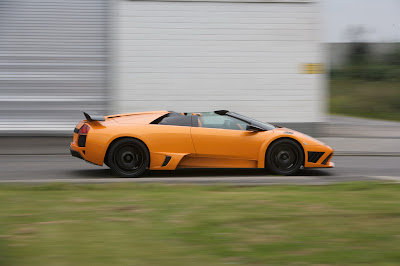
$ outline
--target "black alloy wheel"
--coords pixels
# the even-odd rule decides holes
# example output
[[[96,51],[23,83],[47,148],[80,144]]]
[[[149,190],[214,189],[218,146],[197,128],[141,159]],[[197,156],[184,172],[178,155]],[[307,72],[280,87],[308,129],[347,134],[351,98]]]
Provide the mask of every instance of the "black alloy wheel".
[[[150,160],[149,153],[146,146],[140,141],[135,139],[130,138],[126,138],[120,140],[113,144],[108,153],[107,163],[115,175],[122,177],[138,177],[142,175],[147,169],[149,165]]]
[[[293,140],[289,139],[281,139],[283,140],[278,140],[271,144],[267,151],[266,156],[266,168],[270,170],[272,173],[280,175],[293,175],[299,170],[302,165],[304,161],[304,154],[302,149],[298,143]]]

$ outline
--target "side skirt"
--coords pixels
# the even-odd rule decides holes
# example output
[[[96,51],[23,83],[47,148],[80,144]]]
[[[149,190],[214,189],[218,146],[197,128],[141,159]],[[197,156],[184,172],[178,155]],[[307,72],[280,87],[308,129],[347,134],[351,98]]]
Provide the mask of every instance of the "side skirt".
[[[178,165],[177,168],[257,168],[257,160],[249,160],[233,158],[227,158],[207,157],[203,157],[188,155],[183,158]]]

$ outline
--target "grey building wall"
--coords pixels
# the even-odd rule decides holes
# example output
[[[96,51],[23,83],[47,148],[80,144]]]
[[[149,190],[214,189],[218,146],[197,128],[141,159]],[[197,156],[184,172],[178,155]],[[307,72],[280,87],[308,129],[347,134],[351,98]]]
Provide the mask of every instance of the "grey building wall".
[[[0,7],[0,134],[57,135],[70,134],[77,122],[83,118],[81,109],[106,113],[111,102],[131,100],[133,105],[113,104],[114,110],[159,109],[163,107],[159,103],[155,106],[139,105],[132,100],[139,95],[144,95],[151,89],[154,93],[159,88],[176,88],[178,84],[183,91],[174,96],[174,101],[167,97],[160,97],[164,104],[171,104],[203,111],[203,107],[218,109],[227,107],[263,120],[300,124],[312,129],[323,119],[325,93],[324,74],[302,74],[302,64],[321,63],[323,59],[323,48],[319,42],[320,21],[318,0],[268,0],[250,1],[244,0],[218,1],[174,1],[144,1],[84,0],[2,0]],[[110,26],[113,31],[124,31],[128,34],[136,34],[135,46],[124,46],[132,57],[126,58],[125,64],[137,64],[138,72],[129,73],[125,76],[130,84],[142,93],[121,94],[117,87],[108,87],[110,70],[116,73],[128,70],[111,65],[109,60],[110,42],[116,35],[109,35]],[[184,72],[196,68],[197,73],[183,73],[184,78],[190,79],[187,83],[169,84],[157,84],[157,89],[142,85],[151,79],[158,83],[165,76],[174,82],[180,78],[181,73],[168,73],[171,63],[173,68],[179,68]],[[126,28],[112,28],[109,13],[118,15],[119,4],[136,6],[140,9],[128,9],[128,17],[121,16]],[[166,53],[176,44],[181,46],[169,55],[172,61],[164,58],[155,65],[148,58]],[[194,21],[185,24],[163,21],[181,19],[186,16]],[[199,106],[190,102],[193,98],[189,91],[196,91]],[[192,41],[195,45],[182,49],[181,43]],[[114,43],[115,57],[120,53],[117,39]],[[150,69],[150,79],[143,80],[143,72]],[[197,78],[211,74],[213,82],[211,87],[208,79]],[[206,92],[212,94],[217,101],[205,97]],[[151,73],[155,67],[165,73]],[[178,8],[165,11],[164,6]],[[189,57],[174,57],[183,53]],[[150,92],[149,102],[155,100]],[[167,31],[174,34],[156,34]],[[129,17],[130,11],[137,17]],[[210,11],[215,16],[210,20]],[[180,26],[187,31],[179,31]],[[177,29],[167,28],[176,25]]]
[[[318,1],[288,1],[276,0],[255,2],[245,1],[161,1],[119,1],[115,12],[113,33],[116,51],[113,60],[115,73],[113,110],[118,113],[160,109],[190,112],[226,109],[245,114],[259,120],[293,123],[317,123],[324,120],[326,102],[325,95],[325,74],[305,71],[305,65],[317,65],[324,62],[324,48],[321,44],[320,35],[320,6]]]

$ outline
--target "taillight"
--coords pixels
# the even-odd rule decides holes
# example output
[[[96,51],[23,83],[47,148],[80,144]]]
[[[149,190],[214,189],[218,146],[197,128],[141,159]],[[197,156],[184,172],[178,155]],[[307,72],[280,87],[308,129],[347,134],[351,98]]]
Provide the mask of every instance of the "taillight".
[[[87,135],[89,131],[90,127],[86,124],[84,124],[80,129],[78,133],[80,135]]]

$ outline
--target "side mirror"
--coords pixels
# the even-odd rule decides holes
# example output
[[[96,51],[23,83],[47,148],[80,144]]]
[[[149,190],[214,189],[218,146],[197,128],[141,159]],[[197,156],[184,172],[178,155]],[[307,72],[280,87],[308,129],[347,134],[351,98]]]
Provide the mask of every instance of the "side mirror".
[[[247,131],[255,132],[264,131],[266,131],[260,127],[253,125],[247,125],[246,128]]]

